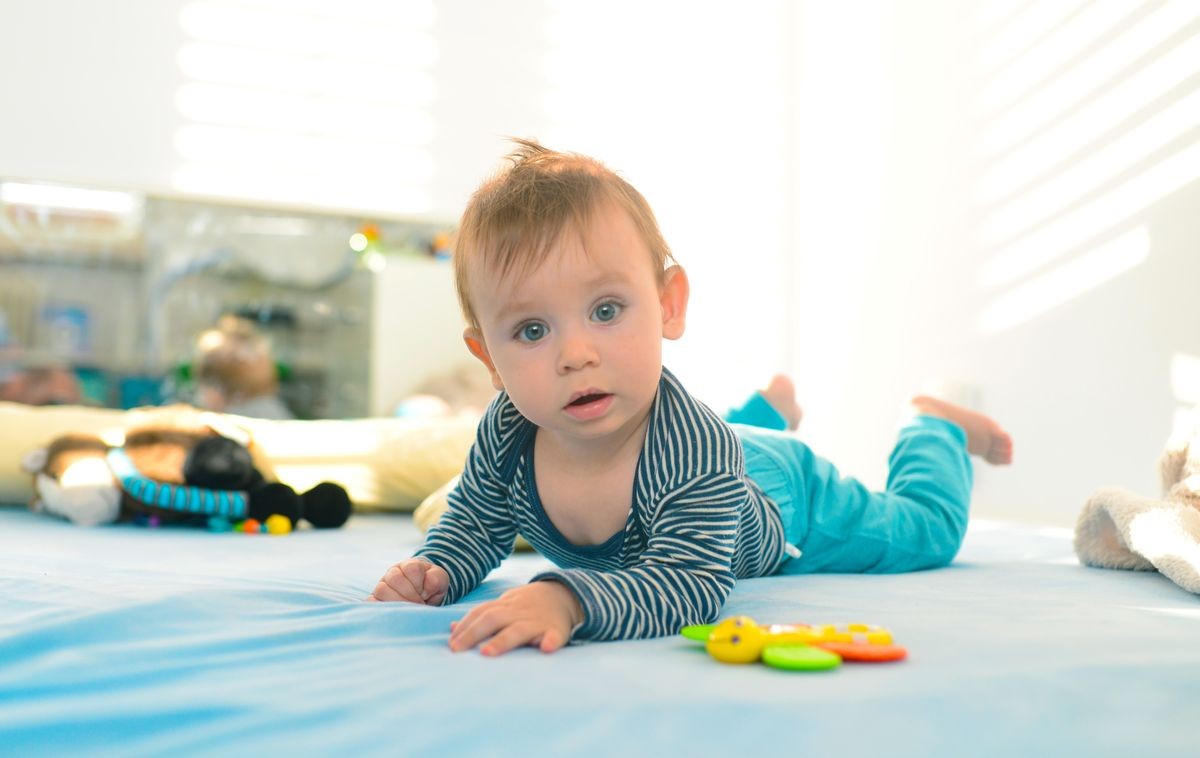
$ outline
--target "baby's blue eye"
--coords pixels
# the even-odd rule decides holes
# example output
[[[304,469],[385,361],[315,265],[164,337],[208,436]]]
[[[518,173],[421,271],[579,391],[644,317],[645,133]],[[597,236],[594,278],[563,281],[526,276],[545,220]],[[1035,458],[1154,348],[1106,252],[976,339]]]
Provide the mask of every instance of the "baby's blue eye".
[[[606,302],[597,306],[593,312],[593,317],[596,321],[603,322],[609,322],[616,318],[619,314],[622,306],[614,302]]]
[[[535,342],[545,337],[548,330],[544,324],[537,322],[531,322],[521,326],[518,330],[517,336],[520,340],[528,342]]]

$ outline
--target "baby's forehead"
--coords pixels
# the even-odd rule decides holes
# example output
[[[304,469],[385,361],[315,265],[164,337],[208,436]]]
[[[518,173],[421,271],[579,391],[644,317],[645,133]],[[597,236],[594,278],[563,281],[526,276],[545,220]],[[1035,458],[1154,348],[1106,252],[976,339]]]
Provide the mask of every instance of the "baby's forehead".
[[[502,243],[510,249],[492,251],[499,254],[485,256],[490,261],[501,261],[502,273],[507,274],[514,269],[523,274],[568,259],[599,266],[613,265],[613,258],[621,259],[620,266],[626,265],[636,259],[653,262],[654,257],[632,214],[617,202],[609,200],[595,202],[585,215],[573,215],[519,232]]]
[[[511,261],[507,268],[498,260],[484,260],[474,267],[476,276],[472,276],[477,282],[516,288],[531,280],[562,277],[578,283],[599,283],[638,279],[654,276],[654,260],[644,245],[619,246],[589,244],[588,238],[578,235],[564,235],[559,240]]]
[[[554,250],[541,261],[502,272],[497,264],[478,270],[471,278],[472,299],[482,315],[498,316],[529,309],[548,300],[561,301],[577,296],[590,298],[603,290],[620,290],[654,288],[657,282],[649,256],[638,250],[612,256],[611,251],[590,250],[584,244]],[[632,256],[643,259],[635,263]]]

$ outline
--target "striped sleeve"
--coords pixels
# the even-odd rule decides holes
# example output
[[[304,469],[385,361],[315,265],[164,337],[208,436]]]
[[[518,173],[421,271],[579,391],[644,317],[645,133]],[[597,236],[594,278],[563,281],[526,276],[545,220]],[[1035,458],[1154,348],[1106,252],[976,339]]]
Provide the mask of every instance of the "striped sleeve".
[[[495,403],[482,421],[459,481],[449,494],[447,511],[429,531],[423,546],[414,554],[444,569],[450,577],[449,587],[442,605],[456,602],[473,589],[512,551],[516,535],[516,528],[507,501],[507,488],[497,473],[495,454],[512,454],[511,443],[505,443],[500,416]]]
[[[730,473],[716,473],[696,477],[665,495],[638,565],[611,571],[572,569],[547,571],[533,579],[560,581],[572,589],[582,604],[585,620],[573,635],[574,639],[609,640],[653,637],[677,633],[682,626],[714,621],[736,582],[731,565],[741,509],[747,494],[744,482]]]

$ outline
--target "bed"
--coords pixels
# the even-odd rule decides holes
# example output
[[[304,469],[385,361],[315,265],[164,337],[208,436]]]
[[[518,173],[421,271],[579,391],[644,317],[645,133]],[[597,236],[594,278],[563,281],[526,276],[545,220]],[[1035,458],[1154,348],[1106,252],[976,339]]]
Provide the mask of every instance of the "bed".
[[[1156,573],[1088,569],[1077,564],[1066,529],[975,520],[958,559],[947,569],[892,576],[837,575],[763,578],[739,582],[724,615],[747,614],[762,621],[871,622],[890,627],[911,654],[903,663],[846,666],[828,673],[789,673],[757,665],[723,665],[683,638],[575,645],[548,656],[528,648],[496,659],[446,649],[448,625],[469,606],[526,580],[545,564],[536,554],[516,554],[460,605],[443,608],[361,602],[386,566],[411,552],[421,537],[408,514],[358,514],[342,529],[269,537],[129,525],[81,528],[18,508],[0,508],[0,754],[225,755],[735,755],[772,753],[806,755],[1195,755],[1192,726],[1200,712],[1200,603]]]

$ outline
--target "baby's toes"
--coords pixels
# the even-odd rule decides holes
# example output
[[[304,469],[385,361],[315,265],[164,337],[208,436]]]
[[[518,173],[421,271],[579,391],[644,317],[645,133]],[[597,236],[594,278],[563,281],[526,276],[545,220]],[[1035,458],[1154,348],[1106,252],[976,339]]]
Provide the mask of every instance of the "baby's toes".
[[[990,463],[997,464],[1008,464],[1012,462],[1013,456],[1013,446],[1011,437],[1005,433],[1001,433],[993,436],[991,445],[988,451],[985,455],[985,459]]]

